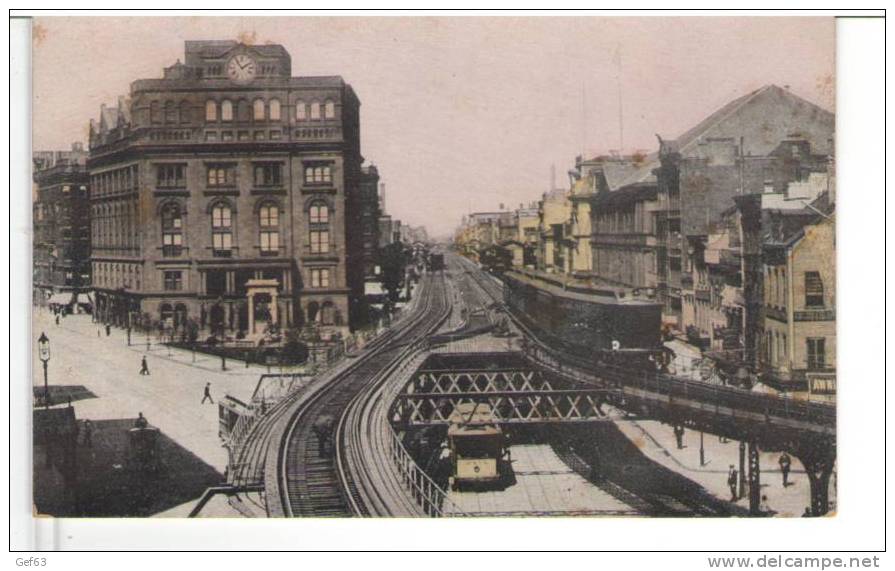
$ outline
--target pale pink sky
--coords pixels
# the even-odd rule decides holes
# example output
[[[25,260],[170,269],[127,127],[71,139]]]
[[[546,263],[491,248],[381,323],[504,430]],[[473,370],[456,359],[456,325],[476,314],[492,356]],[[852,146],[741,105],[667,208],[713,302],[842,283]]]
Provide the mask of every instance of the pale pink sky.
[[[551,165],[556,165],[558,184],[566,185],[565,174],[583,148],[589,155],[619,148],[616,49],[621,48],[624,133],[624,150],[655,150],[655,132],[672,139],[731,99],[769,83],[789,85],[792,92],[832,110],[834,101],[835,23],[833,18],[498,17],[428,18],[194,17],[86,18],[37,18],[34,33],[34,149],[67,149],[73,141],[85,141],[90,118],[97,118],[101,103],[113,105],[135,79],[161,77],[162,68],[183,59],[184,40],[253,38],[254,43],[282,43],[292,56],[293,75],[341,75],[353,86],[361,101],[362,151],[368,162],[376,164],[387,187],[387,208],[393,216],[442,234],[452,231],[464,213],[535,200],[549,187]]]

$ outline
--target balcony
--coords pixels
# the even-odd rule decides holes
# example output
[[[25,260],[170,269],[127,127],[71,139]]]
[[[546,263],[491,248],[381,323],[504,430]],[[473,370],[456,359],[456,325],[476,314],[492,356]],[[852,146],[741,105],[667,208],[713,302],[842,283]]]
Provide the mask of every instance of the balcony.
[[[711,302],[711,289],[707,287],[701,286],[697,286],[695,293],[695,299],[698,301],[707,302]]]
[[[592,244],[640,247],[652,247],[656,246],[656,239],[654,235],[643,233],[613,233],[597,232],[593,234],[592,240]]]
[[[785,309],[779,307],[767,305],[764,309],[765,309],[765,316],[780,322],[784,322],[784,323],[788,321],[788,317]]]
[[[811,308],[813,309],[798,310],[793,312],[793,320],[797,322],[828,321],[835,321],[836,317],[835,313],[835,309],[819,308]]]

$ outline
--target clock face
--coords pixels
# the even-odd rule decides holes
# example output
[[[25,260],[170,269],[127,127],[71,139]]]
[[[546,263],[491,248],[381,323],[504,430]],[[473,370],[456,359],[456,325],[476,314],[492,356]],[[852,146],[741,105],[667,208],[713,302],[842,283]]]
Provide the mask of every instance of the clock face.
[[[255,62],[251,57],[244,54],[239,54],[230,59],[227,66],[227,73],[230,78],[237,81],[249,81],[255,78],[257,66]]]

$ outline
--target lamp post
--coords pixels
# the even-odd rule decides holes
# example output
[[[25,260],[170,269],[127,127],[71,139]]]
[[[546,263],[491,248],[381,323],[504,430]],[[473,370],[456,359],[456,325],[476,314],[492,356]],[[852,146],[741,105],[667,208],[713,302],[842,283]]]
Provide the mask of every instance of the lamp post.
[[[38,340],[39,357],[43,364],[44,380],[44,394],[45,408],[49,409],[48,373],[48,362],[50,359],[50,351],[49,340],[44,331],[42,333]]]

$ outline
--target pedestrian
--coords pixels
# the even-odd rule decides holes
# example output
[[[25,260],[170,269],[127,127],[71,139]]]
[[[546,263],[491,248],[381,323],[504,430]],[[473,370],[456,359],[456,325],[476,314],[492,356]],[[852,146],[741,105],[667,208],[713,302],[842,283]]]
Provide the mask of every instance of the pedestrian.
[[[204,395],[202,400],[200,404],[204,404],[207,398],[212,404],[214,404],[214,402],[211,396],[210,391],[210,382],[207,382],[204,388]]]
[[[84,434],[83,445],[85,446],[92,447],[92,441],[93,425],[92,420],[86,419],[84,423]]]
[[[805,509],[801,517],[805,518],[806,517],[813,517],[813,515],[810,507],[805,507]]]
[[[101,331],[98,327],[97,332],[97,336],[98,338],[101,337]]]
[[[676,425],[674,428],[674,434],[676,439],[677,449],[683,449],[683,443],[684,429],[683,425]]]
[[[141,364],[140,375],[150,375],[150,374],[147,361],[145,354],[142,358]]]
[[[58,312],[55,317],[55,323],[58,327],[60,323],[60,318]]]
[[[789,456],[786,452],[783,452],[780,457],[778,462],[780,466],[782,475],[783,486],[784,488],[789,485],[788,478],[791,466],[791,460]]]
[[[140,411],[137,418],[134,423],[134,427],[140,429],[144,429],[148,427],[148,422]]]
[[[731,492],[731,501],[734,502],[738,499],[737,495],[738,473],[734,465],[730,465],[729,468],[727,483]]]
[[[110,336],[111,328],[110,324],[106,324],[105,327],[106,335],[107,337]]]

